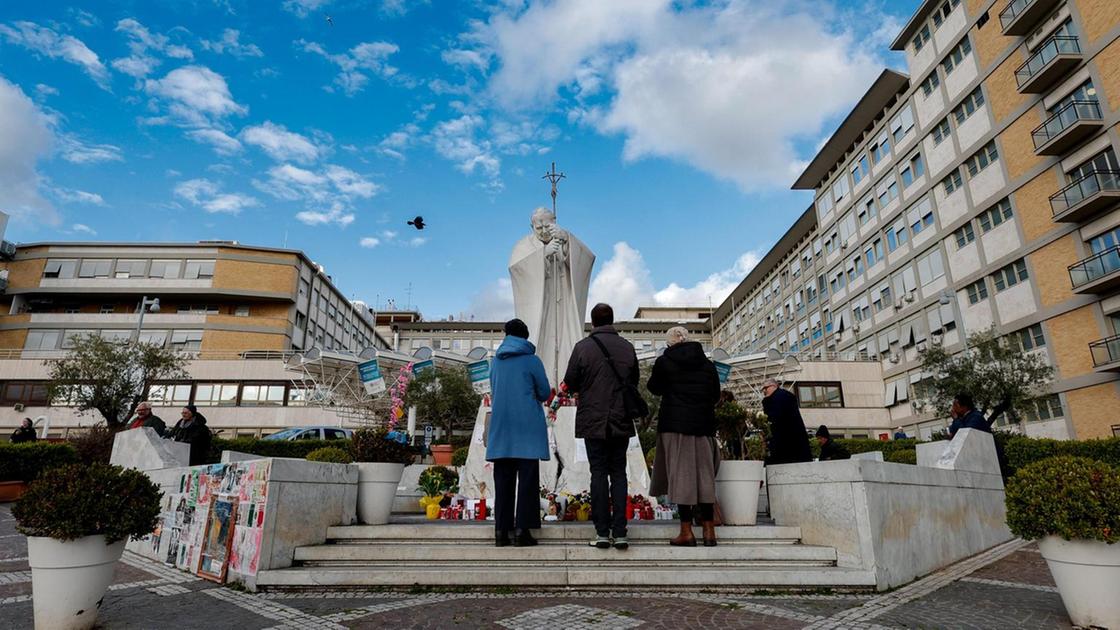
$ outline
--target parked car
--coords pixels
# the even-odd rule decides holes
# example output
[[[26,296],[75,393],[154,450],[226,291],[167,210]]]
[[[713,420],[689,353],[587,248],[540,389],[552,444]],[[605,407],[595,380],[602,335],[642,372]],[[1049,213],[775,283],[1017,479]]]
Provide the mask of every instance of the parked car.
[[[267,440],[320,440],[351,439],[353,431],[349,429],[326,426],[310,426],[308,427],[298,427],[285,429],[261,438]]]

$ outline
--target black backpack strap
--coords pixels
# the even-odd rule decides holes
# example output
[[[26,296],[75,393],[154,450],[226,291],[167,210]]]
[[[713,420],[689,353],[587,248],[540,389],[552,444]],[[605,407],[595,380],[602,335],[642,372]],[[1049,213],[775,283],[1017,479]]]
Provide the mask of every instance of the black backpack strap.
[[[620,385],[626,385],[615,365],[611,356],[603,343],[592,334],[589,337],[599,348],[603,354],[611,371]]]

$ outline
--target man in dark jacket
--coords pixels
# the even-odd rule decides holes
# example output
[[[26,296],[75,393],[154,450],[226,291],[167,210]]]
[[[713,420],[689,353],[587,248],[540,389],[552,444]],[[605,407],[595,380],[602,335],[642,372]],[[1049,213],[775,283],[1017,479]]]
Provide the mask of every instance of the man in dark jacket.
[[[842,446],[837,443],[831,438],[829,430],[826,425],[820,425],[815,434],[820,446],[820,454],[818,458],[819,461],[829,461],[850,459],[850,453]]]
[[[613,310],[609,305],[601,303],[592,308],[591,315],[593,329],[590,337],[580,341],[574,346],[563,381],[569,392],[578,395],[575,429],[575,437],[584,439],[590,467],[592,516],[598,536],[590,544],[604,550],[612,545],[620,549],[628,548],[625,507],[627,496],[626,455],[630,437],[635,435],[633,419],[626,416],[623,392],[626,385],[636,386],[640,378],[635,348],[613,329]]]
[[[790,392],[781,388],[775,379],[767,379],[763,385],[763,409],[769,420],[771,427],[770,453],[766,461],[767,465],[808,462],[812,460],[811,451],[805,426],[799,411],[797,398]]]
[[[991,424],[980,411],[976,410],[972,396],[967,393],[959,393],[953,399],[950,411],[954,420],[949,429],[951,439],[961,429],[969,428],[991,433]]]
[[[29,418],[24,418],[22,421],[21,426],[14,431],[10,439],[12,443],[35,442],[37,439],[36,431],[33,427],[33,421]]]
[[[206,419],[199,413],[194,405],[188,405],[182,409],[182,417],[168,434],[168,438],[178,442],[189,444],[189,465],[193,466],[206,463],[207,454],[211,445],[211,433],[206,423]]]
[[[135,412],[135,416],[129,424],[127,428],[131,430],[142,427],[149,427],[156,431],[159,436],[164,437],[166,433],[166,425],[162,419],[152,413],[152,404],[146,400],[137,404]]]

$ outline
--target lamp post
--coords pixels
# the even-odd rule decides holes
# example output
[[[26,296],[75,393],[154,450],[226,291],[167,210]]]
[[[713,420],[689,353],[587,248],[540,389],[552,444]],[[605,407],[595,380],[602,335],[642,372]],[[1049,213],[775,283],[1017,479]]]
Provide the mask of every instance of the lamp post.
[[[144,319],[145,312],[159,313],[160,309],[160,302],[159,298],[153,298],[149,300],[147,296],[143,296],[142,300],[140,304],[138,323],[136,329],[133,339],[138,342]]]

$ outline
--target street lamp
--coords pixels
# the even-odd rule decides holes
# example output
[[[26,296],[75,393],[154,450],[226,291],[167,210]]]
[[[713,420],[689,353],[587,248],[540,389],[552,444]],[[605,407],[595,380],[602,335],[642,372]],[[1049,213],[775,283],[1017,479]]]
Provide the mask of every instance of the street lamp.
[[[160,310],[160,302],[159,298],[154,298],[149,300],[145,295],[140,304],[138,323],[135,331],[134,340],[138,341],[142,327],[145,313],[147,312],[158,313]]]

